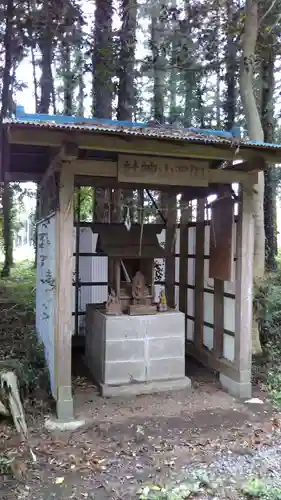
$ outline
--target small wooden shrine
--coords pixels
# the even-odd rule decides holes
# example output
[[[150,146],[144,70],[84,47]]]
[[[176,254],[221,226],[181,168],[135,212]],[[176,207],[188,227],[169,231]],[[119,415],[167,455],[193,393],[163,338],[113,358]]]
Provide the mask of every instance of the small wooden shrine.
[[[44,239],[44,266],[39,257],[37,265],[36,304],[36,329],[44,345],[50,376],[52,393],[56,403],[58,417],[63,421],[74,418],[71,369],[73,324],[73,285],[74,253],[73,248],[75,188],[83,186],[112,191],[135,190],[150,193],[153,189],[165,193],[165,292],[169,309],[167,313],[147,316],[123,314],[111,315],[98,308],[98,303],[88,304],[86,313],[87,329],[85,353],[92,371],[104,394],[152,392],[162,389],[177,390],[190,384],[185,374],[185,356],[187,352],[218,373],[222,386],[235,396],[250,398],[251,394],[252,320],[254,232],[253,199],[260,172],[281,161],[281,145],[250,142],[237,136],[237,131],[205,130],[154,125],[150,123],[135,123],[71,116],[28,114],[18,106],[15,117],[3,121],[0,176],[2,182],[35,181],[40,191],[40,219],[37,229],[39,251]],[[152,245],[156,253],[148,251],[157,234],[146,243],[146,235],[150,230],[149,224],[141,229],[141,220],[138,229],[115,228],[112,224],[100,232],[99,245],[109,257],[109,275],[120,312],[145,300],[153,304],[152,262],[155,258],[163,255],[160,247]],[[233,218],[233,204],[226,198],[225,186],[239,183],[240,189],[234,203],[237,209]],[[204,200],[212,194],[218,197],[212,205],[211,226]],[[79,276],[79,231],[76,231],[75,267],[77,281]],[[179,236],[177,253],[174,235],[179,214]],[[176,290],[179,310],[172,309]],[[181,207],[178,211],[176,200],[179,194]],[[46,277],[50,275],[52,284],[46,285]],[[144,295],[139,297],[140,287]]]
[[[157,310],[155,302],[154,277],[154,259],[159,258],[164,258],[164,250],[159,243],[154,225],[148,225],[134,224],[128,230],[124,224],[117,223],[117,224],[96,224],[94,230],[98,232],[97,251],[103,253],[108,256],[108,280],[110,291],[110,297],[107,306],[107,311],[110,314],[127,313],[130,315],[141,314],[155,314]],[[120,308],[117,306],[120,302]]]

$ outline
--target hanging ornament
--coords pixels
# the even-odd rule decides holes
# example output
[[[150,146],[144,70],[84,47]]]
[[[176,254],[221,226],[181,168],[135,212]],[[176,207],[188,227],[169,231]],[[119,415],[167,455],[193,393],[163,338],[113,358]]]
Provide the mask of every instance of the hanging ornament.
[[[127,210],[124,223],[127,230],[130,231],[131,227],[131,220],[129,207],[127,207]]]

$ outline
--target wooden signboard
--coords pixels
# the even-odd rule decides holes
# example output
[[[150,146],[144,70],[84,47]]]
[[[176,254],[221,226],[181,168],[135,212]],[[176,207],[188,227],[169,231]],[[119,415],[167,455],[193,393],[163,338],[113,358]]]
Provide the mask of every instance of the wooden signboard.
[[[189,159],[181,159],[131,155],[118,155],[118,181],[126,183],[134,183],[163,185],[192,186],[204,187],[208,186],[208,163],[201,161]]]
[[[210,247],[209,270],[209,277],[220,280],[228,281],[232,281],[233,277],[233,264],[234,260],[233,235],[234,213],[234,203],[231,197],[232,196],[219,198],[212,203],[212,215],[210,227]]]

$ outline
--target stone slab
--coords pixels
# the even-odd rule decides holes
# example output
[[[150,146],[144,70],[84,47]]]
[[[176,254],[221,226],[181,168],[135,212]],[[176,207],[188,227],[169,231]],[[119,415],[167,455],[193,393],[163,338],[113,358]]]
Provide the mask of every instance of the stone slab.
[[[176,391],[183,390],[191,388],[191,381],[188,377],[184,377],[180,379],[168,380],[154,381],[146,383],[135,383],[115,386],[103,384],[100,385],[100,392],[103,397],[116,397],[133,396],[145,394],[150,394],[162,392]]]
[[[178,337],[171,337],[173,338],[168,337],[156,338],[148,339],[148,356],[150,360],[154,359],[167,358],[177,358],[181,357],[184,358],[185,352],[185,347],[184,336],[182,335]]]
[[[149,360],[148,371],[148,376],[149,380],[156,380],[179,379],[185,376],[185,357],[179,357],[177,358],[173,358],[151,359]]]
[[[45,422],[45,428],[50,431],[73,431],[85,425],[85,420],[80,420],[64,421],[57,419],[46,419]]]
[[[144,359],[145,353],[145,343],[143,339],[137,340],[139,339],[130,340],[124,339],[123,341],[117,340],[117,341],[107,340],[105,350],[105,362],[116,362],[139,361]]]
[[[125,361],[121,362],[109,362],[105,363],[104,379],[97,382],[101,383],[105,383],[107,385],[127,384],[133,381],[141,382],[146,380],[146,372],[145,365],[143,361]]]

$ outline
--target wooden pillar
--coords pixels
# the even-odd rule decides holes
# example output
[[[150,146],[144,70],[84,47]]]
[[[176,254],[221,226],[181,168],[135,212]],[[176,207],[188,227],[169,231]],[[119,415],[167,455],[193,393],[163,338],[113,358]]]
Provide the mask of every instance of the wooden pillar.
[[[253,265],[254,243],[254,226],[252,200],[252,191],[241,190],[242,199],[240,203],[237,227],[236,248],[236,254],[237,258],[236,265],[235,302],[235,350],[234,363],[235,367],[232,378],[221,374],[220,377],[222,384],[229,392],[236,396],[244,398],[251,397],[251,371],[252,349],[252,312],[253,290]]]
[[[176,208],[176,194],[172,193],[169,193],[167,199],[167,222],[166,226],[165,247],[165,286],[167,302],[168,307],[172,308],[175,304],[175,253],[176,231],[176,215],[177,217]]]
[[[195,267],[195,334],[194,341],[197,349],[201,349],[203,346],[204,322],[204,248],[205,230],[204,217],[205,199],[198,199],[196,229],[196,244]]]
[[[73,288],[72,284],[73,276],[73,205],[74,183],[74,175],[70,168],[68,163],[62,163],[59,186],[59,208],[56,215],[56,226],[57,224],[56,239],[57,244],[56,257],[57,266],[56,273],[56,328],[55,345],[56,359],[57,415],[60,420],[68,420],[73,418],[73,404],[71,380],[71,360],[72,326]]]
[[[214,279],[214,344],[213,348],[215,357],[220,359],[223,355],[223,350],[224,328],[224,281],[216,279]]]
[[[188,231],[189,233],[188,223],[191,217],[191,212],[192,208],[188,206],[188,201],[185,200],[184,194],[182,195],[181,206],[180,233],[180,253],[179,276],[179,310],[185,314],[185,319],[186,321],[187,309],[187,285],[188,263]],[[185,323],[187,324],[187,320]]]
[[[112,222],[121,222],[122,209],[122,190],[118,189],[114,189],[113,193],[112,194],[112,213],[111,211]]]

